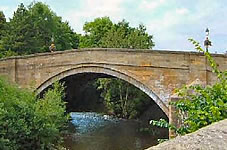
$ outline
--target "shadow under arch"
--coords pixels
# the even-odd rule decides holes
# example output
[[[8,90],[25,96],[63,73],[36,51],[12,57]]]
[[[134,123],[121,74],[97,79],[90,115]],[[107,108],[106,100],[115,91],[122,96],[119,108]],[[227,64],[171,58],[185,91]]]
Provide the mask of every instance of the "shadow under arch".
[[[58,81],[68,76],[75,75],[81,73],[102,73],[108,75],[124,80],[133,85],[141,90],[154,100],[155,102],[161,109],[166,115],[168,118],[168,108],[160,98],[149,88],[145,85],[139,81],[128,75],[127,74],[111,68],[96,66],[79,66],[62,72],[50,78],[41,84],[36,90],[37,94],[41,93],[41,92],[56,81]]]

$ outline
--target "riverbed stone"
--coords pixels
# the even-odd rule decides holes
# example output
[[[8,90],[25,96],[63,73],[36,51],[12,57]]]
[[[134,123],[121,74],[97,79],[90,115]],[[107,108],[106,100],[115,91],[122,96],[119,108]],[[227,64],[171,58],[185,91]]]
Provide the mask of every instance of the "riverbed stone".
[[[206,127],[204,127],[193,133],[188,134],[184,136],[179,136],[175,138],[160,144],[147,149],[145,150],[227,150],[227,119],[220,121],[212,124]]]

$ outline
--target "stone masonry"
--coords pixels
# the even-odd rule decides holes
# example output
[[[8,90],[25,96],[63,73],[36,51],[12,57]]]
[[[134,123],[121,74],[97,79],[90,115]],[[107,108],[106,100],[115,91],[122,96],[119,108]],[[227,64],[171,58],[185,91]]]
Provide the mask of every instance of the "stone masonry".
[[[179,88],[186,84],[189,84],[198,79],[204,84],[212,84],[216,79],[209,66],[206,58],[203,54],[194,52],[167,51],[149,50],[139,50],[117,49],[101,49],[88,49],[72,50],[50,53],[43,53],[18,57],[13,57],[6,59],[0,59],[0,75],[6,76],[10,81],[17,83],[20,87],[33,89],[40,92],[53,83],[54,81],[62,79],[68,76],[80,73],[101,73],[113,76],[124,80],[132,84],[140,89],[150,96],[168,116],[169,114],[168,105],[168,101],[171,95],[174,94],[174,89]],[[222,71],[227,69],[227,55],[215,54],[213,56]]]

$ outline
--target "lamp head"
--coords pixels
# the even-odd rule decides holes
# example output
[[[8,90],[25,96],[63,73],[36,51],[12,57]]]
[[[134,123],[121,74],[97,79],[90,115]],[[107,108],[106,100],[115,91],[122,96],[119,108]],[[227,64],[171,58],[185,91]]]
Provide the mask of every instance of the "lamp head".
[[[208,28],[204,31],[206,32],[206,36],[209,36],[209,29]]]

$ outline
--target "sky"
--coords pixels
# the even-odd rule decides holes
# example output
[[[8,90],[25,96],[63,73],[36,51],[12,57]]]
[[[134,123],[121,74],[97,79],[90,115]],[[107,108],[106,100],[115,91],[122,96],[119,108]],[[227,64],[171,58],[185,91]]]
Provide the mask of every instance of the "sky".
[[[193,51],[195,51],[194,47],[188,40],[188,38],[192,38],[199,42],[202,46],[206,36],[205,32],[206,28],[209,28],[210,32],[209,38],[213,44],[209,49],[210,52],[215,53],[225,53],[227,50],[227,0],[38,0],[48,5],[57,15],[62,17],[64,21],[68,21],[71,27],[78,33],[83,33],[83,26],[85,22],[93,21],[95,18],[107,16],[115,23],[123,20],[124,19],[129,22],[131,27],[138,27],[139,23],[145,25],[149,34],[153,35],[153,39],[155,43],[155,47],[152,49],[159,50]],[[0,0],[0,10],[2,10],[6,16],[6,18],[11,18],[18,5],[23,2],[27,6],[34,0]]]

